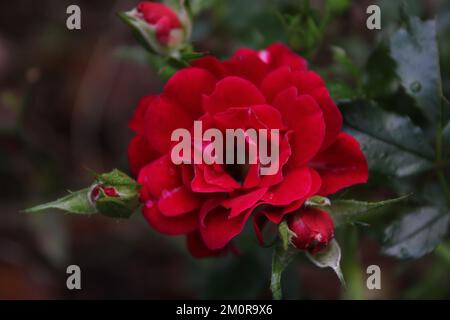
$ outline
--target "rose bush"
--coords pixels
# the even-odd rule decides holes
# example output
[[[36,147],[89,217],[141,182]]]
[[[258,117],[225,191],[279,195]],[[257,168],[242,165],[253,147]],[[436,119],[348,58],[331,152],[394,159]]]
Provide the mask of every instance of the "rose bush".
[[[315,221],[311,224],[293,229],[298,232],[298,248],[309,249],[314,252],[324,246],[314,246],[318,238],[330,240],[333,236],[333,227],[331,219],[325,211],[316,211],[304,208],[305,201],[314,195],[326,196],[355,184],[366,182],[368,175],[367,162],[356,140],[342,130],[342,116],[319,75],[308,69],[306,61],[283,45],[276,43],[261,51],[240,48],[229,60],[221,61],[210,55],[191,62],[191,66],[180,70],[168,81],[160,95],[144,97],[140,102],[130,122],[130,128],[136,133],[129,145],[128,155],[131,169],[141,186],[140,199],[143,204],[143,214],[153,228],[167,235],[186,235],[188,247],[193,256],[200,257],[218,254],[230,248],[231,240],[240,233],[248,219],[252,216],[256,234],[262,242],[261,228],[269,221],[278,225],[286,215],[298,214],[306,210],[307,221]],[[172,147],[171,134],[177,128],[192,129],[194,120],[201,120],[204,128],[235,129],[262,128],[279,130],[279,171],[274,175],[260,176],[261,164],[237,165],[173,164],[170,157]],[[317,226],[312,237],[304,233]]]

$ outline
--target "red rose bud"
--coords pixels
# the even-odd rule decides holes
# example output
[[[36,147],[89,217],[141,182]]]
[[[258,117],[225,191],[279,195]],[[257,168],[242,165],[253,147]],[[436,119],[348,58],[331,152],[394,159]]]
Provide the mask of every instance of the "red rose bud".
[[[316,208],[307,208],[289,216],[287,220],[288,228],[295,234],[291,239],[292,244],[297,248],[301,250],[307,250],[313,254],[318,252],[325,248],[334,236],[334,224],[332,219],[327,212]]]
[[[175,36],[174,38],[173,34],[177,34],[182,33],[182,25],[179,19],[172,9],[160,3],[150,2],[143,2],[138,5],[137,10],[147,22],[151,25],[155,27],[156,32],[156,36],[159,42],[164,45],[168,45],[171,39],[176,41],[180,40]]]
[[[183,1],[180,2],[180,11],[176,12],[171,8],[161,3],[146,1],[138,4],[136,8],[123,14],[122,18],[135,29],[147,45],[158,54],[163,55],[167,55],[177,57],[179,50],[183,48],[190,33],[191,25],[190,20],[183,6]]]
[[[101,184],[96,184],[91,187],[90,195],[89,193],[89,198],[94,205],[100,197],[102,195],[109,197],[119,197],[119,194],[116,188],[108,186],[105,186]]]
[[[139,188],[135,181],[123,173],[117,170],[113,170],[112,172],[104,174],[98,176],[95,183],[92,185],[88,194],[88,198],[97,211],[104,215],[119,218],[125,218],[131,215],[134,210],[140,205],[138,200],[139,194],[138,192]]]

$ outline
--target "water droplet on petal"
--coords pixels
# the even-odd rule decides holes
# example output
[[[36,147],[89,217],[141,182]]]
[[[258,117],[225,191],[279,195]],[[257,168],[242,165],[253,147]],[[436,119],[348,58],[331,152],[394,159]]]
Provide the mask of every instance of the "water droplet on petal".
[[[165,198],[169,196],[170,196],[171,192],[165,189],[161,191],[161,198]]]

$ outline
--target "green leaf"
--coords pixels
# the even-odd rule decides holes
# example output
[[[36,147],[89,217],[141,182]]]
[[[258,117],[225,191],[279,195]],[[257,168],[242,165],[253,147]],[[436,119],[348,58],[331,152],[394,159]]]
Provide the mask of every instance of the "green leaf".
[[[342,285],[345,286],[345,282],[340,265],[341,255],[341,250],[339,245],[335,239],[333,239],[324,250],[318,253],[314,254],[306,253],[307,257],[318,267],[323,268],[329,267],[333,269],[338,277]]]
[[[442,94],[439,63],[437,42],[436,35],[436,20],[423,21],[416,17],[410,17],[406,27],[399,30],[390,38],[390,49],[392,58],[396,61],[397,65],[396,71],[402,84],[405,89],[416,101],[417,105],[432,124],[436,123],[439,117],[439,110],[441,95]]]
[[[326,9],[328,9],[329,10],[331,14],[336,15],[334,14],[339,14],[343,12],[350,6],[351,2],[350,0],[327,0],[325,4],[326,4]]]
[[[374,102],[368,102],[359,101],[341,105],[346,126],[349,132],[359,141],[368,161],[370,169],[389,175],[393,175],[401,177],[418,173],[430,169],[433,165],[434,152],[424,135],[421,129],[413,124],[409,117],[387,112],[378,107]]]
[[[278,300],[282,300],[281,278],[282,274],[285,269],[292,261],[299,252],[297,249],[290,247],[286,251],[283,247],[283,245],[280,241],[276,246],[273,252],[272,260],[272,264],[271,285],[270,284],[273,299]]]
[[[341,225],[345,223],[350,223],[355,221],[359,219],[365,218],[369,213],[373,213],[373,211],[382,207],[396,203],[405,199],[410,195],[408,195],[397,198],[376,202],[367,202],[352,200],[337,200],[332,202],[330,207],[326,209],[332,217],[334,221],[336,227]]]
[[[71,192],[70,194],[66,196],[51,202],[39,205],[25,210],[26,213],[34,213],[51,209],[57,209],[66,211],[71,213],[78,214],[92,214],[97,212],[96,208],[93,205],[88,199],[89,187],[75,192]]]
[[[383,253],[392,256],[404,259],[409,258],[418,258],[434,250],[437,245],[442,242],[447,233],[450,220],[450,214],[436,207],[422,207],[411,212],[389,226],[385,230],[385,236],[384,245],[382,249]]]
[[[361,71],[359,67],[353,63],[353,62],[348,56],[344,49],[340,48],[342,47],[333,46],[331,48],[333,55],[333,60],[340,65],[343,66],[346,71],[352,76],[357,79],[360,77]]]

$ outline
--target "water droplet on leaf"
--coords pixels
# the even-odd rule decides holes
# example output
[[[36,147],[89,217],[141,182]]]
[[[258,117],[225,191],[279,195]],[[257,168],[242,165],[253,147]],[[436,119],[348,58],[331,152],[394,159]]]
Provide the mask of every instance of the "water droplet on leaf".
[[[410,84],[410,88],[412,92],[416,93],[420,91],[422,87],[420,82],[416,81],[415,81]]]

